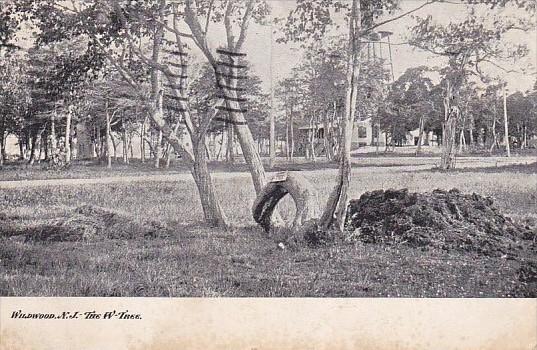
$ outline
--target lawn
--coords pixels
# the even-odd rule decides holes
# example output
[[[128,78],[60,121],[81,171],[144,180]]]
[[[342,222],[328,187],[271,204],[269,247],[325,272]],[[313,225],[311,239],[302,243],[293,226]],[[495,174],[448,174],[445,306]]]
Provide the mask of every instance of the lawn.
[[[474,297],[536,296],[535,283],[520,279],[520,262],[498,257],[488,257],[472,253],[413,248],[403,245],[390,246],[341,241],[335,244],[317,248],[283,249],[277,245],[283,237],[268,236],[254,224],[250,212],[254,197],[253,187],[248,176],[216,177],[217,191],[234,228],[226,232],[204,227],[194,184],[191,180],[71,185],[29,186],[3,189],[0,199],[0,219],[16,216],[20,222],[29,224],[38,220],[68,215],[75,207],[90,204],[124,213],[134,220],[150,219],[166,224],[169,233],[165,236],[145,237],[135,235],[127,239],[113,239],[102,237],[88,241],[68,242],[30,241],[21,236],[12,236],[4,229],[0,238],[0,295],[35,296],[248,296],[322,296],[337,297],[341,296]],[[418,192],[457,187],[463,192],[474,192],[493,197],[497,206],[506,214],[518,219],[529,217],[537,218],[537,176],[534,165],[476,169],[445,173],[430,170],[411,171],[405,166],[365,166],[354,168],[350,198],[358,198],[364,191],[405,187]],[[334,168],[302,171],[320,192],[320,198],[326,198],[332,185]],[[294,207],[287,198],[280,206],[285,218],[292,219]]]

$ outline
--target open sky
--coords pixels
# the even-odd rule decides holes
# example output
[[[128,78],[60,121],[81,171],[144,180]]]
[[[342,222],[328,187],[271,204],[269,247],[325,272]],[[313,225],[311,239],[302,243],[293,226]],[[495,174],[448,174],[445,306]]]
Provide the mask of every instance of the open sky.
[[[248,60],[252,63],[254,72],[262,78],[264,91],[269,92],[271,87],[275,85],[277,81],[287,76],[295,65],[299,64],[303,52],[296,43],[280,44],[274,42],[281,34],[276,26],[269,24],[264,26],[252,23],[249,28],[247,39],[243,51],[248,52]],[[407,16],[378,28],[378,30],[386,30],[394,33],[391,38],[392,43],[401,45],[392,45],[392,54],[395,80],[408,68],[424,65],[436,67],[446,64],[443,59],[405,44],[399,44],[405,42],[410,32],[410,28],[415,22],[413,16],[420,17],[432,15],[435,20],[443,24],[464,19],[471,6],[455,3],[459,0],[452,0],[448,3],[439,3],[431,4]],[[524,43],[528,45],[531,53],[525,59],[518,62],[505,62],[501,64],[505,67],[516,70],[531,67],[534,74],[506,73],[492,66],[485,67],[484,71],[493,76],[506,80],[510,91],[525,91],[531,88],[537,79],[536,71],[537,61],[537,29],[527,33],[515,32],[505,37],[505,41],[511,43]],[[296,4],[295,0],[267,0],[272,9],[271,17],[276,18],[286,17]],[[224,27],[220,24],[211,26],[209,32],[209,47],[215,48],[225,43]],[[477,8],[489,18],[494,15],[507,16],[522,16],[523,10],[506,9],[492,10],[482,7]],[[423,4],[425,0],[401,0],[401,12],[385,17],[387,19],[415,8]],[[197,62],[205,62],[200,51],[191,45]],[[21,35],[20,39],[29,47],[31,40],[29,35]],[[345,36],[347,31],[341,17],[342,26],[340,35]],[[384,55],[387,47],[383,47]]]
[[[245,49],[256,73],[261,76],[266,90],[270,90],[270,84],[288,75],[292,67],[299,63],[301,59],[301,51],[296,44],[278,44],[274,42],[279,35],[277,27],[272,27],[273,32],[271,46],[271,27],[253,24],[250,28],[249,34]],[[431,66],[441,66],[446,63],[442,59],[424,51],[414,49],[408,45],[392,45],[392,52],[395,80],[408,68],[424,65]],[[469,6],[460,4],[448,3],[438,3],[424,7],[411,15],[416,16],[423,16],[432,15],[434,19],[443,24],[453,21],[461,21],[469,11]],[[537,64],[537,30],[527,33],[516,32],[504,39],[508,42],[515,43],[523,42],[527,44],[530,50],[529,56],[522,61],[515,63],[503,63],[509,69],[518,69],[532,65],[534,69]],[[525,91],[531,88],[537,79],[536,75],[513,73],[508,74],[489,65],[485,70],[493,76],[500,77],[508,82],[508,89],[512,91]],[[394,33],[391,39],[392,43],[404,43],[410,32],[409,28],[416,22],[411,16],[407,16],[378,28],[380,30],[388,30]],[[285,17],[295,5],[295,0],[269,0],[272,10],[272,17]],[[424,0],[402,0],[400,14],[424,4]],[[487,11],[487,16],[498,14],[502,16],[515,16],[523,14],[517,10],[507,9],[498,10],[480,9]],[[341,35],[345,35],[345,29],[343,25]],[[215,43],[219,41],[217,36],[213,36]]]

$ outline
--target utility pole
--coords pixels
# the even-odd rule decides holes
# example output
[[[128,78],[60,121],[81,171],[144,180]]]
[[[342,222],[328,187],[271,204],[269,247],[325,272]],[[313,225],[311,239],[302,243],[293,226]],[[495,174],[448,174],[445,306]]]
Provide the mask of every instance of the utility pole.
[[[510,145],[509,141],[508,122],[507,108],[506,101],[506,84],[508,83],[504,83],[503,86],[503,97],[504,117],[504,134],[505,139],[504,140],[506,148],[506,151],[507,157],[510,157]]]

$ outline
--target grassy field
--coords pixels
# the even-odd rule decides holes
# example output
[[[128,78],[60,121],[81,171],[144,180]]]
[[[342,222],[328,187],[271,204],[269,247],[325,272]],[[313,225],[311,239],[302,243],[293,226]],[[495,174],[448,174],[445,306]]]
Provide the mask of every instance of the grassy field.
[[[508,259],[481,256],[475,254],[411,248],[404,245],[396,246],[343,242],[320,248],[281,249],[278,245],[282,237],[266,236],[252,221],[250,211],[254,198],[253,186],[247,176],[237,174],[215,179],[219,196],[235,229],[225,232],[206,228],[201,221],[201,211],[194,184],[191,180],[167,181],[123,182],[99,184],[24,186],[3,189],[0,199],[1,214],[5,217],[17,216],[19,221],[30,223],[38,220],[68,215],[75,207],[91,204],[125,213],[134,220],[149,219],[164,223],[171,233],[164,237],[132,237],[128,239],[111,239],[103,237],[89,241],[69,242],[28,241],[3,230],[0,239],[0,295],[37,296],[326,296],[474,297],[535,296],[534,285],[519,281],[519,263]],[[466,169],[450,173],[442,173],[426,169],[412,171],[406,166],[361,166],[354,169],[350,198],[358,198],[364,191],[405,187],[417,192],[457,187],[463,192],[475,192],[493,197],[504,213],[517,219],[527,217],[537,218],[537,165],[531,164],[503,167]],[[320,197],[325,199],[332,185],[334,169],[326,169],[302,171],[320,191]],[[291,220],[294,208],[289,199],[280,204],[283,215]]]

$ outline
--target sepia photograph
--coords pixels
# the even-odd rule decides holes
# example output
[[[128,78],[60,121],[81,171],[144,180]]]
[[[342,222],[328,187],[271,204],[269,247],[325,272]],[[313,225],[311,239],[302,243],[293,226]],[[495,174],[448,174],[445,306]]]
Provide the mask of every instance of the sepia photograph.
[[[537,4],[536,0],[0,0],[0,349],[406,349],[536,350],[537,344]]]
[[[486,297],[537,297],[537,100],[535,0],[447,1],[350,0],[346,1],[118,0],[1,0],[0,46],[0,203],[0,295],[24,297]]]

